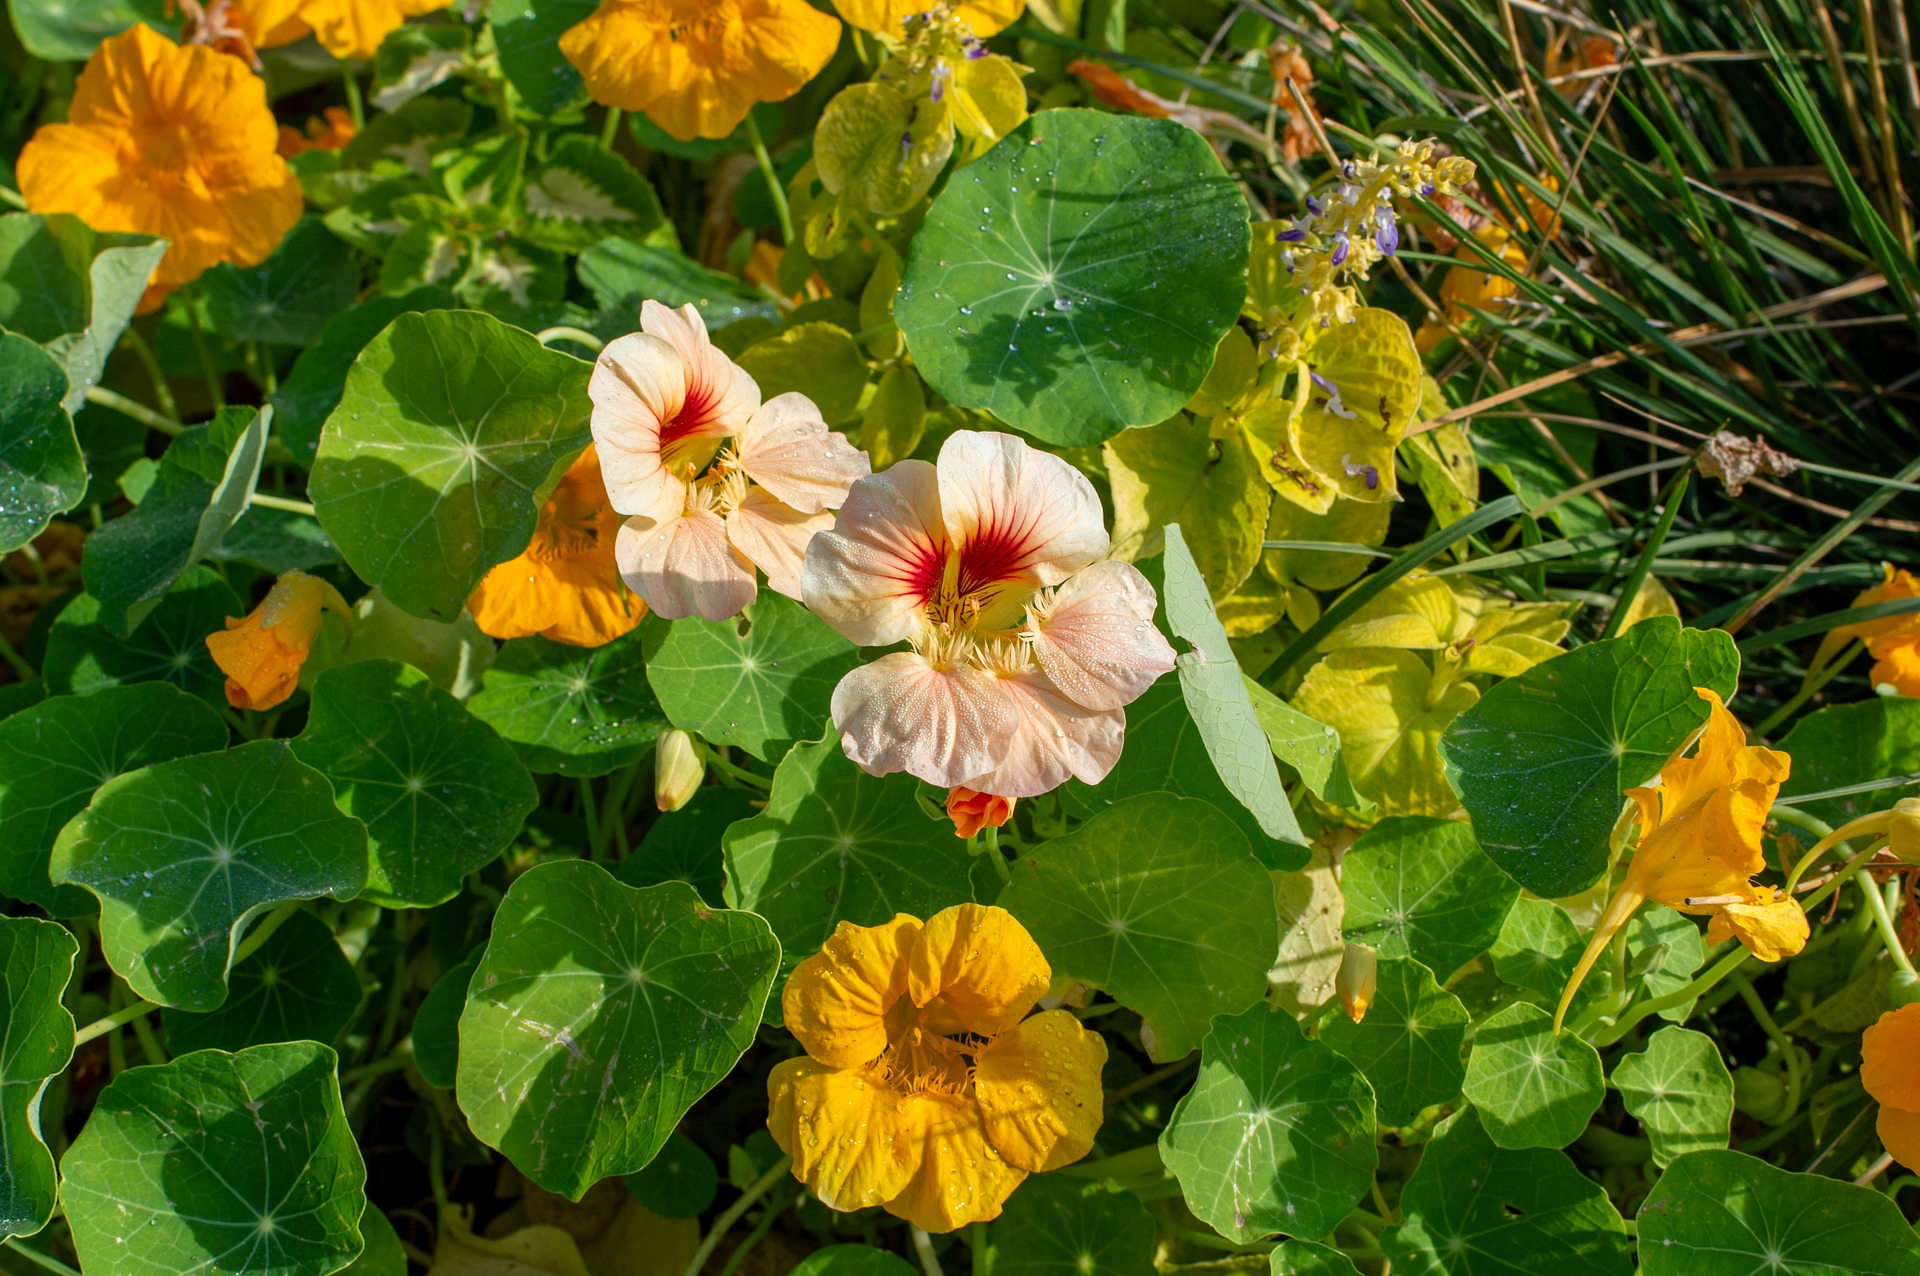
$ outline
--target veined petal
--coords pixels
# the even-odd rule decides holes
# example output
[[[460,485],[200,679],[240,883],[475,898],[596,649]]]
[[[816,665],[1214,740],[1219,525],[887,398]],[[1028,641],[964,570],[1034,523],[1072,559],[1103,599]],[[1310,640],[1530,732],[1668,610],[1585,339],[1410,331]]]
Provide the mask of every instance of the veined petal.
[[[1090,784],[1100,783],[1118,762],[1123,748],[1126,720],[1122,709],[1090,709],[1067,698],[1040,671],[1030,670],[998,678],[1017,711],[1017,727],[999,764],[991,771],[965,781],[965,787],[1010,798],[1033,797],[1053,790],[1071,776]]]
[[[668,342],[678,354],[685,368],[686,396],[679,415],[679,425],[686,431],[725,436],[740,433],[761,405],[760,389],[749,374],[713,345],[703,319],[691,303],[676,310],[649,299],[641,307],[642,332]]]
[[[1754,902],[1722,905],[1712,916],[1707,931],[1707,942],[1714,945],[1733,937],[1763,962],[1776,962],[1797,954],[1803,949],[1810,934],[1808,919],[1798,901],[1789,896],[1782,896],[1772,887],[1758,888]]]
[[[1036,1173],[1056,1169],[1083,1158],[1091,1149],[1103,1118],[1101,1075],[1108,1052],[1101,1034],[1086,1030],[1069,1011],[1055,1009],[1030,1017],[989,1043],[976,1058],[975,1087],[990,1142],[1012,1166]]]
[[[886,1021],[887,1012],[908,994],[908,953],[921,934],[922,922],[904,913],[872,928],[841,921],[820,951],[797,963],[784,989],[781,1004],[784,1023],[813,1059],[830,1066],[852,1068],[871,1064],[884,1053],[889,1043]]]
[[[906,639],[918,631],[926,604],[940,584],[948,550],[935,466],[909,459],[853,483],[831,530],[820,533],[808,544],[803,575],[804,604],[850,640],[864,646],[884,646]]]
[[[1713,790],[1681,813],[1668,816],[1655,830],[1643,833],[1627,874],[1627,882],[1647,897],[1684,911],[1710,911],[1688,908],[1687,898],[1747,893],[1749,880],[1766,867],[1760,839],[1776,787],[1749,780]]]
[[[830,709],[846,755],[872,775],[905,771],[935,785],[949,788],[990,770],[1004,754],[1016,725],[1016,708],[994,675],[961,664],[935,665],[917,653],[899,651],[851,671],[836,685]],[[821,533],[815,544],[833,533]]]
[[[1882,1105],[1878,1114],[1876,1128],[1884,1148],[1897,1162],[1911,1170],[1920,1166],[1920,1112]]]
[[[690,509],[679,515],[654,522],[637,516],[621,526],[616,542],[616,556],[624,581],[655,612],[667,620],[696,616],[715,621],[731,618],[753,601],[757,591],[753,568],[729,543],[725,522],[708,509]]]
[[[1767,806],[1781,782],[1788,778],[1791,760],[1786,753],[1748,744],[1745,731],[1714,690],[1696,687],[1697,694],[1710,705],[1710,716],[1688,756],[1672,758],[1661,770],[1659,782],[1661,820],[1673,819],[1704,798],[1711,790],[1744,781],[1754,781],[1768,787]]]
[[[1916,1059],[1920,1059],[1920,1004],[1910,1004],[1884,1013],[1865,1031],[1862,1041],[1863,1060],[1860,1073],[1862,1083],[1870,1095],[1883,1106],[1920,1112],[1920,1067],[1915,1066]]]
[[[644,333],[633,333],[610,342],[599,355],[589,382],[589,395],[594,405],[590,423],[610,501],[618,512],[662,520],[676,515],[684,502],[684,476],[670,471],[663,428],[678,412],[686,397],[687,370],[677,351],[664,339]]]
[[[986,1037],[998,1036],[1023,1019],[1046,991],[1052,977],[1049,964],[1024,926],[1004,909],[970,903],[947,908],[928,919],[908,955],[908,991],[915,1005],[925,1008],[938,1000],[963,1030]]]
[[[874,1069],[835,1069],[804,1056],[783,1061],[768,1076],[768,1129],[781,1150],[793,1158],[793,1174],[832,1209],[847,1211],[883,1204],[907,1190],[921,1164],[923,1144],[919,1129],[907,1121],[905,1107],[912,1102],[896,1093]]]
[[[1026,636],[1037,662],[1058,690],[1079,705],[1098,710],[1120,709],[1145,692],[1157,678],[1175,668],[1174,651],[1153,623],[1157,597],[1147,579],[1132,565],[1106,559],[1081,570],[1064,582],[1043,608],[1032,608]]]
[[[866,453],[854,448],[844,434],[829,430],[816,405],[804,395],[791,391],[764,402],[736,434],[740,465],[751,479],[800,512],[810,514],[842,506],[853,482],[871,472]]]
[[[982,628],[1006,628],[1018,620],[1020,606],[1038,588],[1059,584],[1076,571],[1106,556],[1110,546],[1098,497],[1088,480],[1064,460],[1032,448],[1016,436],[996,432],[957,431],[942,445],[938,465],[940,507],[949,538],[959,558],[957,594],[979,601]]]
[[[918,1144],[918,1167],[901,1193],[885,1205],[886,1211],[930,1232],[948,1232],[973,1222],[991,1220],[999,1215],[1009,1194],[1026,1178],[1026,1172],[1007,1163],[989,1141],[980,1109],[972,1097],[920,1092],[901,1100],[900,1138]]]
[[[833,515],[825,511],[809,514],[796,510],[762,488],[750,488],[739,506],[726,520],[728,537],[736,550],[767,574],[769,585],[776,591],[798,600],[802,594],[802,570],[806,548],[813,537],[833,526]]]

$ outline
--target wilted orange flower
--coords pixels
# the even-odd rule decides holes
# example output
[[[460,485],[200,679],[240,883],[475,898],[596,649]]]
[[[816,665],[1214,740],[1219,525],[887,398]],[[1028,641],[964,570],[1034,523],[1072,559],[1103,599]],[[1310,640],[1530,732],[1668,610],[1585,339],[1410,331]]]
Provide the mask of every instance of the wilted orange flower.
[[[1826,634],[1810,667],[1809,677],[1823,668],[1852,641],[1861,639],[1876,662],[1868,676],[1876,689],[1891,688],[1894,694],[1920,698],[1920,613],[1910,613],[1839,627]],[[1883,564],[1883,581],[1859,594],[1853,601],[1854,608],[1920,597],[1920,579],[1904,569],[1896,571],[1891,564]]]
[[[537,634],[562,643],[585,647],[601,646],[634,629],[646,614],[646,605],[623,584],[615,559],[615,542],[622,519],[608,501],[596,449],[591,443],[565,474],[540,511],[536,530],[525,552],[489,570],[467,604],[480,630],[502,640]]]
[[[152,309],[174,287],[190,282],[220,261],[248,267],[268,258],[301,214],[301,186],[277,152],[277,125],[266,103],[264,84],[238,59],[203,46],[181,47],[142,24],[101,43],[79,76],[66,123],[43,125],[22,150],[17,167],[20,189],[32,211],[74,213],[95,230],[154,234],[170,241],[141,309]]]
[[[371,59],[387,36],[410,18],[445,8],[451,0],[241,0],[239,22],[253,31],[255,47],[267,48],[287,44],[311,32],[328,52],[340,59]]]
[[[928,1231],[946,1231],[998,1216],[1007,1197],[1029,1173],[1053,1170],[1085,1157],[1101,1124],[1105,1042],[1064,1009],[1026,1017],[1051,982],[1051,969],[1025,928],[1003,909],[968,904],[944,910],[925,922],[903,914],[878,927],[841,923],[821,951],[798,964],[783,995],[784,1022],[808,1053],[778,1064],[770,1075],[768,1129],[793,1162],[794,1175],[831,1208],[848,1211],[875,1205]]]
[[[1614,935],[1648,898],[1684,912],[1712,915],[1710,939],[1737,938],[1763,960],[1776,961],[1800,951],[1809,933],[1805,915],[1796,901],[1750,880],[1766,866],[1760,838],[1779,785],[1788,777],[1791,759],[1783,752],[1746,744],[1745,732],[1714,691],[1696,687],[1696,693],[1710,704],[1710,717],[1702,733],[1665,764],[1656,784],[1627,792],[1638,809],[1641,836],[1625,878],[1606,909],[1562,997],[1556,1019],[1556,1029],[1583,978]]]
[[[289,699],[321,625],[323,607],[351,620],[350,609],[336,589],[325,581],[297,570],[282,574],[258,608],[244,618],[227,618],[225,631],[209,635],[205,642],[217,666],[228,675],[225,694],[234,708],[265,710]]]
[[[1015,803],[1014,799],[977,791],[963,786],[955,786],[949,790],[945,805],[946,813],[954,824],[956,835],[961,838],[971,838],[987,827],[997,828],[1006,824],[1012,815]]]
[[[309,117],[304,134],[287,125],[281,125],[279,132],[278,153],[287,158],[315,149],[340,150],[353,140],[358,132],[349,113],[342,107],[326,107],[323,118]]]
[[[644,113],[663,130],[682,141],[729,136],[757,102],[783,100],[795,93],[826,65],[839,43],[840,23],[801,0],[602,0],[596,12],[561,36],[560,51],[583,74],[590,97],[606,105]]]
[[[1448,321],[1456,328],[1474,319],[1477,312],[1498,313],[1503,302],[1517,293],[1517,285],[1503,275],[1488,269],[1482,259],[1463,243],[1453,255],[1465,264],[1450,268],[1442,281],[1438,299],[1444,304]],[[1528,255],[1503,226],[1488,224],[1476,234],[1485,248],[1517,271],[1525,270]],[[1423,353],[1429,352],[1450,334],[1448,325],[1430,316],[1415,333],[1416,347]]]
[[[1866,1091],[1881,1104],[1876,1128],[1886,1151],[1909,1169],[1920,1168],[1920,1004],[1909,1004],[1883,1014],[1865,1033],[1862,1041],[1863,1059],[1860,1076]]]

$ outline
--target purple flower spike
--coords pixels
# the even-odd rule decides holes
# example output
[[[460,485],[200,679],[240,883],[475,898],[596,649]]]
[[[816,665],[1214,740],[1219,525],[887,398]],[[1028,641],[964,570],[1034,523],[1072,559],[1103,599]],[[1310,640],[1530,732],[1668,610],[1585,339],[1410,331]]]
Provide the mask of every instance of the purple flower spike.
[[[968,43],[965,56],[971,61],[982,59],[989,55],[989,49],[983,44],[975,40]]]
[[[944,61],[936,66],[932,76],[930,99],[934,104],[938,104],[943,98],[947,82],[951,75],[951,69]]]
[[[1336,267],[1342,265],[1349,255],[1350,243],[1347,232],[1341,231],[1335,236],[1330,259],[1331,264]]]
[[[1419,193],[1424,197],[1432,197],[1436,191],[1435,185],[1431,182],[1427,182],[1422,185]]]
[[[1278,242],[1295,243],[1303,242],[1307,237],[1307,231],[1301,227],[1296,225],[1277,232],[1275,237]]]

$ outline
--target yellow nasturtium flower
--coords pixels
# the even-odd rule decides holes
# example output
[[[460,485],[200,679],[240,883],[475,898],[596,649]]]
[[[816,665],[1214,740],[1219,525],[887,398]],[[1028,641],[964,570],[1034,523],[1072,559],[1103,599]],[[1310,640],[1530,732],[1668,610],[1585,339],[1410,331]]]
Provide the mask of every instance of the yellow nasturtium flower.
[[[406,19],[445,8],[452,0],[244,0],[239,13],[255,33],[254,45],[264,48],[288,44],[311,32],[329,53],[340,59],[364,59],[373,57],[386,37],[405,23]]]
[[[1062,1009],[1027,1017],[1052,980],[1050,967],[1025,928],[1001,908],[965,904],[921,920],[903,914],[874,928],[842,922],[821,950],[796,966],[783,995],[784,1021],[808,1053],[775,1066],[769,1078],[769,1131],[793,1161],[793,1174],[831,1208],[848,1211],[875,1205],[928,1231],[943,1232],[994,1218],[1026,1174],[1057,1169],[1087,1155],[1102,1120],[1101,1072],[1107,1053],[1103,1039]]]
[[[1899,1163],[1911,1169],[1920,1166],[1920,1004],[1909,1004],[1883,1014],[1863,1035],[1860,1078],[1867,1091],[1880,1105],[1876,1129],[1886,1150]]]
[[[679,140],[728,137],[758,102],[782,101],[797,92],[825,66],[839,44],[840,23],[802,0],[603,0],[593,14],[560,37],[560,52],[581,72],[592,100],[617,108],[645,112],[656,125]]]
[[[1810,669],[1809,678],[1826,665],[1854,639],[1863,641],[1876,662],[1868,676],[1877,691],[1911,697],[1920,697],[1920,613],[1909,613],[1832,629],[1823,640]],[[1920,578],[1905,570],[1895,570],[1891,564],[1883,564],[1884,581],[1859,594],[1851,604],[1856,607],[1920,597]]]
[[[1642,832],[1625,877],[1595,927],[1594,933],[1560,1001],[1556,1025],[1594,961],[1643,903],[1649,899],[1686,913],[1710,915],[1709,941],[1736,938],[1765,962],[1799,953],[1810,931],[1798,901],[1750,880],[1765,868],[1761,836],[1780,784],[1788,778],[1791,760],[1784,752],[1747,744],[1744,730],[1712,689],[1695,688],[1710,707],[1709,721],[1697,738],[1668,761],[1655,784],[1629,790]]]
[[[217,666],[228,675],[225,694],[234,708],[264,710],[286,701],[296,687],[301,669],[320,630],[323,607],[351,620],[351,610],[334,587],[318,577],[296,570],[282,574],[258,608],[244,618],[228,618],[225,630],[209,635],[205,642]]]
[[[902,36],[906,19],[935,7],[930,0],[834,0],[834,7],[845,21],[856,28],[897,38]],[[975,36],[984,37],[996,34],[1022,15],[1026,0],[966,0],[953,6],[953,16],[968,25]]]
[[[140,308],[150,311],[173,288],[189,283],[219,262],[253,266],[270,256],[300,216],[303,200],[300,184],[277,152],[278,126],[267,104],[264,83],[240,59],[204,46],[181,47],[142,24],[102,42],[80,72],[66,122],[42,126],[22,150],[16,167],[20,189],[31,211],[73,213],[96,230],[152,234],[169,242]]]

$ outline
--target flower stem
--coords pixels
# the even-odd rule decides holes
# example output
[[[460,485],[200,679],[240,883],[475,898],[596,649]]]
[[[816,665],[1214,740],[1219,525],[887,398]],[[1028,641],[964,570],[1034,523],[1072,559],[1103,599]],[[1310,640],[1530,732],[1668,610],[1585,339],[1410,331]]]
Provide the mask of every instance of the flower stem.
[[[748,785],[763,790],[771,790],[771,780],[746,770],[724,759],[712,747],[702,747],[707,765],[723,774]]]
[[[1861,876],[1857,879],[1863,899],[1890,957],[1903,972],[1909,975],[1916,974],[1915,968],[1900,941],[1885,900],[1877,883],[1869,876]]]
[[[190,291],[183,292],[183,300],[190,324],[192,340],[210,401],[217,412],[227,406],[224,395],[200,319],[198,305],[202,294],[196,286]]]
[[[178,436],[184,429],[181,423],[149,408],[126,396],[102,387],[95,386],[87,388],[85,395],[87,401],[112,409],[158,432],[171,436]]]
[[[924,1276],[945,1276],[942,1267],[932,1246],[931,1238],[925,1230],[917,1226],[910,1226],[912,1241]]]
[[[255,492],[248,495],[249,504],[257,506],[310,516],[317,516],[317,511],[312,503],[261,493]]]
[[[167,377],[150,345],[137,329],[130,325],[122,333],[121,340],[134,354],[148,374],[156,400],[163,415],[176,425],[180,422],[179,412]]]
[[[282,904],[266,916],[245,938],[234,952],[232,965],[237,966],[260,949],[267,941],[299,908],[303,901],[293,900]]]
[[[971,1250],[971,1262],[972,1276],[990,1276],[991,1265],[991,1255],[987,1227],[984,1222],[975,1222],[969,1226],[968,1242]]]
[[[609,152],[613,150],[622,116],[621,108],[609,106],[607,110],[599,140],[601,148]]]
[[[140,999],[132,1004],[94,1021],[76,1031],[74,1040],[75,1048],[160,1008],[158,1004]]]
[[[1010,869],[1000,847],[997,827],[988,826],[982,829],[985,845],[984,853],[995,868],[1003,884],[1011,883]]]
[[[8,1238],[5,1243],[7,1249],[19,1254],[45,1270],[64,1276],[82,1276],[77,1270],[23,1243],[17,1238]]]
[[[351,60],[341,59],[339,63],[349,114],[356,132],[365,128],[364,107],[360,88]]]
[[[0,659],[13,669],[22,681],[30,681],[37,676],[36,672],[24,657],[4,635],[0,635]]]
[[[779,179],[769,152],[753,114],[750,110],[744,122],[760,169],[767,181],[781,230],[783,247],[792,244],[794,235],[789,206],[784,188]]]
[[[684,1276],[697,1276],[720,1241],[751,1205],[767,1192],[792,1168],[791,1156],[783,1156],[743,1191],[740,1197],[719,1215],[685,1270]]]

